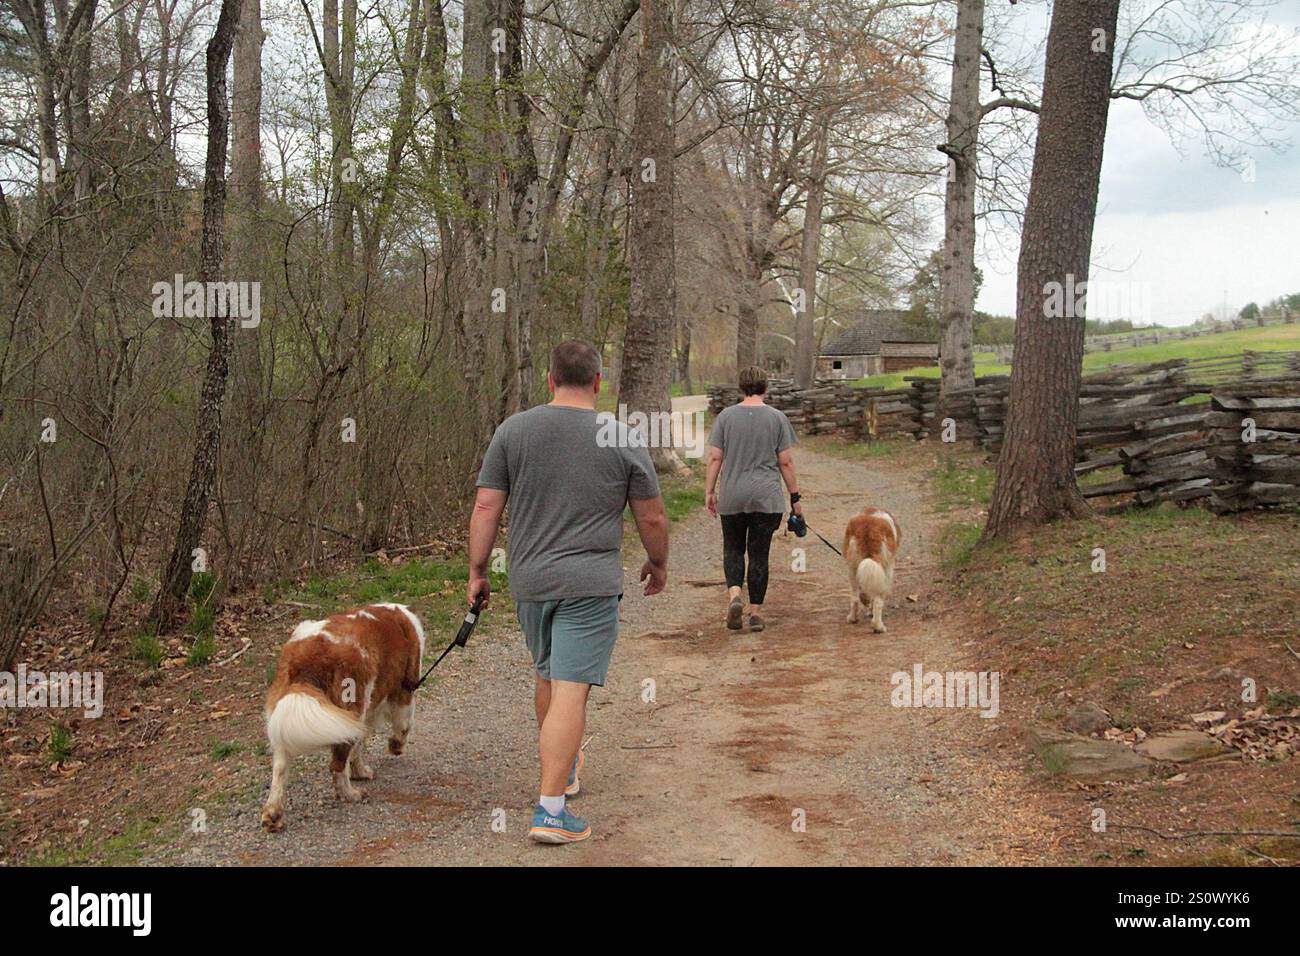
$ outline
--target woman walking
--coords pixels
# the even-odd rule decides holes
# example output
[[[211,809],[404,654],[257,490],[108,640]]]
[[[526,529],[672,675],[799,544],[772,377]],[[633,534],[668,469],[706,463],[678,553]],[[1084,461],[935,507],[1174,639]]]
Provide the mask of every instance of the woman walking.
[[[778,530],[786,506],[781,481],[789,491],[792,512],[802,514],[791,450],[796,438],[787,416],[765,404],[767,373],[759,367],[749,367],[740,372],[739,383],[743,401],[720,412],[709,435],[710,449],[706,481],[708,511],[722,518],[724,569],[730,600],[726,618],[728,628],[740,631],[745,613],[742,584],[747,584],[750,609],[749,630],[758,632],[766,626],[760,613],[768,586],[768,562],[772,535]]]

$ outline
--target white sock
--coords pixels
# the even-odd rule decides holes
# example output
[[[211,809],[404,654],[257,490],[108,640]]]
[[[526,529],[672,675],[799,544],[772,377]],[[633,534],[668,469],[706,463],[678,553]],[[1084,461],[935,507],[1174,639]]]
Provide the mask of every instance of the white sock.
[[[548,815],[559,817],[563,813],[566,802],[566,796],[562,794],[558,796],[552,796],[540,795],[539,802]]]

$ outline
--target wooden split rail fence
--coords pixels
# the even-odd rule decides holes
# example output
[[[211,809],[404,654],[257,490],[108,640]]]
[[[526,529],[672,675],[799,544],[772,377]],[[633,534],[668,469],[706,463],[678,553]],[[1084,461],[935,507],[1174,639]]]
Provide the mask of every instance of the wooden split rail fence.
[[[1080,485],[1085,496],[1148,504],[1208,498],[1211,509],[1220,512],[1300,501],[1300,352],[1247,352],[1239,355],[1108,368],[1085,376],[1080,389],[1076,475],[1082,477],[1118,467],[1118,477]],[[981,376],[973,388],[955,391],[940,399],[938,378],[907,377],[908,387],[890,390],[825,381],[810,389],[798,390],[789,379],[769,382],[768,403],[785,413],[797,430],[808,435],[839,431],[862,439],[906,435],[921,439],[941,433],[950,418],[957,439],[975,441],[995,456],[1000,451],[1010,386],[1009,376]],[[711,386],[708,404],[713,415],[741,398],[735,386]]]

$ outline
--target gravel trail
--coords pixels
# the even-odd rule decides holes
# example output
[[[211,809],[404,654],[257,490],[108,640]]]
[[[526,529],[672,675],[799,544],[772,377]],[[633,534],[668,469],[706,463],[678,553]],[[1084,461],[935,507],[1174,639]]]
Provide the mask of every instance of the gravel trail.
[[[529,660],[513,621],[495,620],[467,651],[450,654],[422,695],[406,756],[391,757],[376,736],[369,749],[376,776],[360,805],[336,803],[322,756],[298,760],[289,786],[286,832],[268,837],[257,826],[263,791],[233,797],[230,822],[198,845],[166,852],[159,861],[204,864],[592,865],[985,864],[1031,861],[1020,837],[1033,823],[1012,796],[1024,786],[999,719],[982,719],[975,711],[892,708],[890,675],[921,662],[926,670],[972,669],[972,639],[947,620],[930,580],[937,526],[925,498],[923,476],[898,461],[849,462],[798,450],[796,457],[809,522],[837,546],[846,520],[868,503],[887,508],[901,524],[903,543],[882,636],[847,622],[846,572],[840,559],[815,538],[775,537],[765,633],[731,632],[724,627],[720,526],[703,510],[673,527],[669,591],[647,600],[633,580],[641,558],[626,548],[628,584],[609,684],[591,695],[583,792],[574,802],[594,827],[592,839],[571,847],[535,847],[526,838],[537,781]],[[806,571],[796,573],[794,548],[804,548]]]

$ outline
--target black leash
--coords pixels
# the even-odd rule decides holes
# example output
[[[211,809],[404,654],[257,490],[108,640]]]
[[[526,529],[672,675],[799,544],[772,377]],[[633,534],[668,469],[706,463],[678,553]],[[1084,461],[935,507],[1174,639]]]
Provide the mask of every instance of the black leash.
[[[819,533],[813,529],[809,528],[823,543],[838,555],[842,557],[842,553],[838,549]]]
[[[411,689],[412,693],[417,690],[425,683],[432,672],[455,646],[466,646],[484,602],[484,597],[480,594],[476,597],[474,602],[464,618],[455,638],[443,651],[437,659],[425,672],[419,681]]]
[[[793,532],[798,537],[803,538],[810,529],[829,549],[842,557],[842,553],[821,534],[810,527],[802,516],[791,512],[787,522],[787,532]]]

